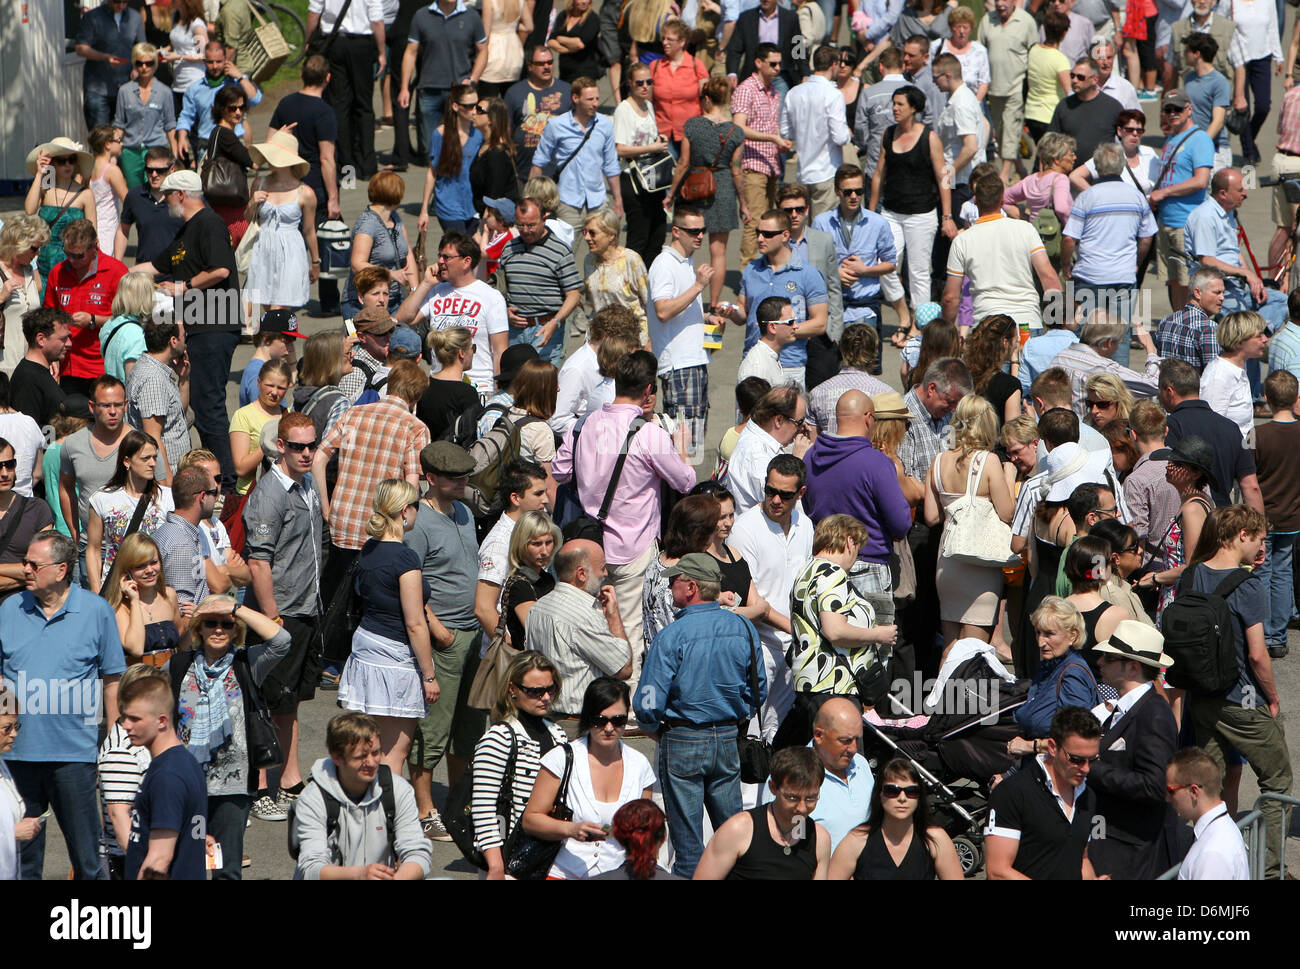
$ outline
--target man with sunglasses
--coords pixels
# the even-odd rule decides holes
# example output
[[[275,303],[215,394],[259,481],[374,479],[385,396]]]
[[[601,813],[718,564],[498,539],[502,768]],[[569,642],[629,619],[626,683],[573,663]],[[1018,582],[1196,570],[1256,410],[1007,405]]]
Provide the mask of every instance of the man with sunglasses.
[[[533,156],[542,134],[551,119],[571,110],[571,91],[569,83],[555,78],[555,54],[543,43],[538,43],[536,47],[525,50],[527,75],[508,89],[503,96],[509,112],[515,147],[517,177],[521,183],[528,181]]]
[[[177,143],[182,157],[192,157],[196,166],[201,166],[215,123],[212,116],[212,108],[219,90],[227,86],[239,86],[246,99],[245,113],[235,125],[234,134],[242,141],[246,135],[242,118],[246,118],[249,110],[262,102],[262,93],[255,83],[232,61],[227,59],[225,46],[218,40],[210,40],[204,50],[205,75],[201,82],[191,83],[184,92],[180,113],[177,119]]]
[[[89,220],[79,219],[64,227],[62,238],[65,258],[52,269],[45,290],[44,306],[58,308],[72,317],[68,351],[60,370],[60,386],[69,393],[89,394],[90,382],[105,372],[100,347],[98,329],[112,317],[112,302],[119,282],[128,270],[124,264],[100,251],[97,230]]]
[[[1181,90],[1168,90],[1163,94],[1160,121],[1160,127],[1165,139],[1160,158],[1156,185],[1148,200],[1158,219],[1157,253],[1164,266],[1171,307],[1182,307],[1187,303],[1190,260],[1184,237],[1188,217],[1206,198],[1215,156],[1214,143],[1207,133],[1195,125],[1192,115],[1192,103]]]
[[[1072,93],[1057,103],[1048,130],[1068,134],[1075,139],[1077,158],[1090,159],[1099,144],[1113,141],[1117,118],[1123,107],[1117,100],[1101,92],[1099,77],[1101,68],[1091,56],[1083,56],[1074,62],[1070,75]]]
[[[733,122],[742,129],[746,140],[742,150],[742,177],[743,199],[751,213],[766,211],[776,203],[778,183],[783,172],[782,151],[789,152],[794,145],[779,134],[780,96],[774,84],[782,69],[783,54],[775,43],[760,43],[755,51],[754,72],[736,86],[732,96]],[[754,258],[757,249],[756,222],[752,221],[744,226],[741,249],[741,261],[745,265]]]
[[[175,508],[152,536],[158,547],[167,584],[176,590],[183,615],[189,615],[209,594],[208,568],[216,569],[204,555],[199,522],[211,518],[219,491],[218,483],[207,470],[197,465],[177,472],[172,481],[172,495]]]
[[[1086,853],[1087,844],[1094,831],[1093,819],[1096,812],[1096,795],[1087,782],[1091,768],[1100,758],[1101,726],[1096,717],[1084,707],[1070,706],[1059,709],[1052,719],[1046,751],[1035,756],[992,789],[985,835],[987,877],[991,880],[1088,880],[1098,878]]]
[[[146,182],[129,189],[123,201],[114,243],[113,258],[123,262],[130,242],[130,230],[133,224],[136,228],[135,264],[152,263],[171,242],[183,224],[183,220],[172,215],[161,191],[163,180],[174,170],[174,158],[170,148],[159,146],[147,149],[144,161]]]
[[[1153,687],[1161,668],[1176,664],[1163,650],[1164,638],[1155,628],[1130,618],[1117,624],[1109,639],[1093,647],[1103,682],[1119,693],[1119,699],[1093,711],[1102,721],[1101,758],[1092,768],[1090,782],[1096,795],[1097,813],[1107,821],[1104,836],[1093,839],[1087,850],[1096,872],[1117,879],[1152,880],[1173,865],[1172,848],[1162,837],[1167,823],[1173,827],[1166,802],[1165,766],[1178,748],[1178,725],[1168,702]]]
[[[131,50],[134,45],[145,41],[144,22],[135,10],[129,10],[127,0],[110,0],[82,14],[75,42],[75,53],[86,61],[83,70],[83,112],[87,130],[111,122],[114,115],[118,91],[131,77]]]
[[[184,397],[188,395],[188,372],[182,379],[186,350],[184,334],[175,322],[159,322],[149,319],[144,326],[145,352],[137,361],[126,381],[127,421],[131,426],[152,436],[163,447],[156,463],[155,476],[163,485],[170,486],[174,470],[191,447],[191,437],[185,413]]]
[[[52,525],[53,518],[49,505],[43,500],[19,494],[15,489],[18,462],[15,447],[8,441],[0,437],[0,602],[21,591],[25,586],[22,562],[23,556],[32,538]]]
[[[282,625],[293,639],[288,654],[270,671],[260,691],[271,711],[285,756],[277,804],[286,810],[302,789],[303,781],[298,760],[297,705],[314,697],[319,669],[316,629],[322,610],[320,593],[323,523],[319,493],[310,469],[319,441],[314,423],[306,414],[288,413],[279,419],[276,445],[280,455],[250,493],[242,513],[247,537],[246,554],[251,577],[251,606]]]
[[[1222,798],[1222,772],[1218,764],[1199,747],[1189,747],[1178,751],[1169,761],[1165,774],[1165,790],[1169,803],[1176,814],[1194,825],[1195,842],[1183,860],[1177,880],[1250,880],[1249,862],[1243,838]]]
[[[124,654],[113,611],[106,600],[74,585],[71,580],[77,553],[74,541],[52,529],[38,533],[29,543],[22,561],[25,591],[7,598],[0,607],[0,666],[17,685],[21,729],[5,760],[29,817],[38,817],[51,807],[66,841],[68,857],[77,880],[103,880],[98,848],[101,829],[100,808],[95,794],[99,718],[102,713],[110,725],[118,719],[117,682],[125,669]],[[39,881],[43,875],[46,833],[44,828],[19,848],[22,879]],[[55,708],[26,709],[23,704],[37,694],[46,696]]]

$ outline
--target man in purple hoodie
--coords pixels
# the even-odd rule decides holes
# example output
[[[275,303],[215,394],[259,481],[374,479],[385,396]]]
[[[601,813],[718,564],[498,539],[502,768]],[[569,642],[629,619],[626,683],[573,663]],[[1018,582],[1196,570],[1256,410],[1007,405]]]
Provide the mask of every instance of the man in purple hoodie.
[[[869,535],[849,576],[854,591],[870,602],[881,625],[894,622],[893,584],[889,566],[893,540],[905,537],[912,523],[910,508],[903,496],[893,461],[871,445],[870,434],[874,408],[870,396],[852,389],[839,397],[835,411],[838,434],[820,434],[805,455],[808,472],[804,509],[814,524],[833,514],[845,513],[864,523]]]

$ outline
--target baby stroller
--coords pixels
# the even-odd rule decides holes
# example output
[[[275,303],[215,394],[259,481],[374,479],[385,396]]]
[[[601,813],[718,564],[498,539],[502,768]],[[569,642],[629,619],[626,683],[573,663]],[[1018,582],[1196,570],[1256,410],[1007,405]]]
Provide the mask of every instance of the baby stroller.
[[[927,790],[934,819],[952,836],[965,876],[973,876],[983,865],[983,829],[987,819],[988,779],[1007,770],[1014,764],[1006,752],[1006,743],[1019,732],[1011,713],[1025,702],[1030,681],[1014,679],[995,659],[991,647],[971,639],[955,644],[940,676],[920,707],[924,712],[920,717],[913,713],[906,689],[896,691],[879,705],[880,711],[910,718],[904,721],[881,721],[871,715],[864,717],[864,754],[875,771],[892,757],[902,757],[910,762]]]

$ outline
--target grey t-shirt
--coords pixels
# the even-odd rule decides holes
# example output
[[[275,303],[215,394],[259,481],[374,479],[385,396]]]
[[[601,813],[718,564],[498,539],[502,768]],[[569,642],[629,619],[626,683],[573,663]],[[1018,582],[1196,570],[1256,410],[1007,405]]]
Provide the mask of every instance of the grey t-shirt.
[[[90,499],[110,481],[117,466],[117,449],[103,459],[95,452],[91,437],[91,428],[87,427],[72,434],[63,443],[60,462],[60,473],[74,476],[76,481],[79,534],[79,550],[85,550]]]
[[[405,536],[404,543],[420,557],[423,575],[433,589],[427,605],[448,629],[472,629],[478,625],[473,609],[478,575],[478,548],[474,520],[465,506],[456,501],[453,506],[455,520],[431,508],[428,503],[421,501],[414,527]]]
[[[485,42],[486,37],[480,15],[472,8],[447,17],[427,6],[418,10],[412,18],[407,42],[421,44],[422,58],[418,73],[417,88],[447,89],[470,74],[478,43]]]

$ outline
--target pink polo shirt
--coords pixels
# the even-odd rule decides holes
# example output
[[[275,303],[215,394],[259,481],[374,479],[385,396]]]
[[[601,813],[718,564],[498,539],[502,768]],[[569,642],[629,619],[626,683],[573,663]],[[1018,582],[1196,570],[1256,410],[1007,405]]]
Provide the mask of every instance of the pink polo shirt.
[[[632,441],[605,526],[604,548],[608,565],[623,565],[637,560],[660,534],[660,480],[683,493],[695,485],[695,471],[678,455],[668,434],[653,421],[642,428]],[[576,462],[578,495],[584,510],[593,517],[598,513],[631,422],[642,413],[639,405],[608,403],[586,419],[579,440]],[[558,483],[569,482],[574,476],[573,429],[568,430],[552,464],[552,475]]]

